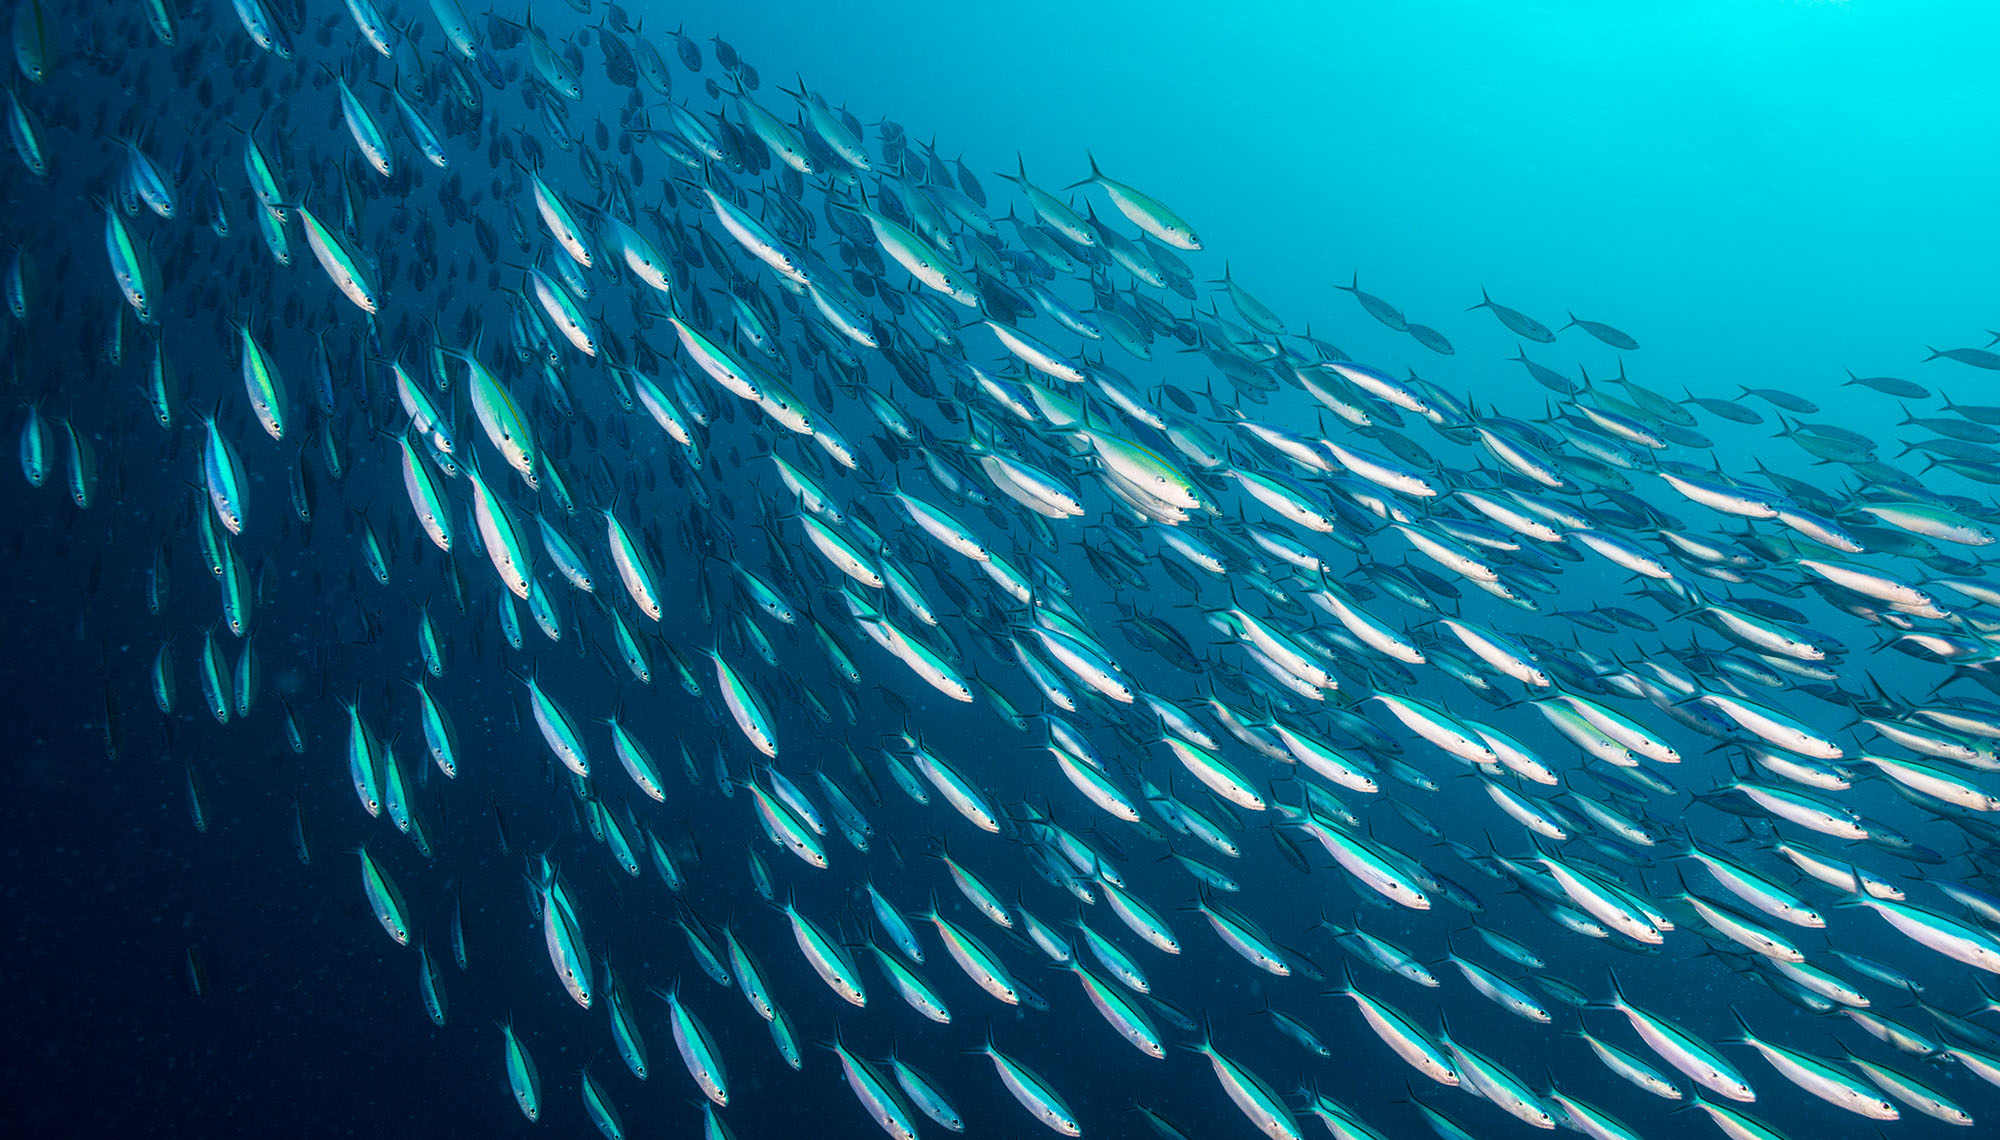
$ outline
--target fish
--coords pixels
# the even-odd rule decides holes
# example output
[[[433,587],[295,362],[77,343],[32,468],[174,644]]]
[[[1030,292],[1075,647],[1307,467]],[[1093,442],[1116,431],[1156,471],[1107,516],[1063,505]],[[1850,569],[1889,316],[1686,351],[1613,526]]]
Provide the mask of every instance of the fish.
[[[986,1043],[977,1051],[990,1059],[1004,1087],[1031,1116],[1050,1130],[1066,1136],[1080,1136],[1082,1129],[1061,1097],[1039,1074],[996,1048],[989,1033]]]
[[[691,1077],[708,1100],[718,1107],[727,1107],[729,1098],[728,1078],[721,1057],[703,1023],[680,1001],[677,985],[664,991],[655,986],[653,993],[668,1003],[672,1033],[678,1050]]]
[[[1352,294],[1367,313],[1392,330],[1400,332],[1407,331],[1408,323],[1401,310],[1378,297],[1360,290],[1358,286],[1358,270],[1348,286],[1335,286]]]
[[[1093,156],[1086,152],[1086,160],[1090,169],[1090,177],[1071,185],[1071,189],[1085,185],[1095,185],[1103,190],[1122,214],[1148,234],[1174,248],[1191,251],[1201,249],[1201,244],[1192,227],[1166,206],[1144,193],[1104,175],[1098,168]]]
[[[1638,343],[1629,335],[1614,327],[1600,322],[1580,319],[1570,313],[1568,322],[1563,328],[1577,327],[1594,338],[1612,347],[1627,351],[1636,351],[1639,347]]]
[[[505,1041],[505,1066],[510,1088],[517,1107],[531,1124],[539,1120],[541,1111],[541,1084],[539,1074],[531,1055],[516,1034],[511,1019],[501,1024]]]
[[[501,1025],[509,1096],[530,1122],[573,1123],[577,1100],[543,1102],[534,1051],[570,1057],[585,1119],[616,1140],[635,1106],[601,1048],[650,1081],[638,986],[657,994],[713,1138],[754,1117],[773,1127],[840,1126],[802,1079],[823,1042],[864,1115],[892,1137],[1016,1124],[951,1052],[978,1053],[1037,1124],[1069,1136],[1131,1125],[1102,1093],[1290,1140],[1308,1114],[1340,1138],[1393,1135],[1386,1071],[1421,1074],[1418,1114],[1441,1136],[1478,1135],[1484,1112],[1625,1140],[1656,1097],[1700,1108],[1730,1135],[1802,1134],[1815,1120],[1736,1067],[1749,1050],[1802,1090],[1876,1120],[1911,1112],[1964,1127],[1990,1093],[1892,1060],[1947,1057],[1998,1084],[2000,1039],[1975,1023],[1978,973],[2000,973],[1999,903],[1979,874],[2000,811],[2000,590],[1985,584],[2000,517],[2000,407],[1956,402],[1936,382],[1838,372],[1795,344],[1779,367],[1641,312],[1649,343],[1572,313],[1558,330],[1479,292],[1499,328],[1436,303],[1435,258],[1398,261],[1404,308],[1358,286],[1290,290],[1194,170],[1229,178],[1242,212],[1282,235],[1312,224],[1274,210],[1288,166],[1187,125],[1105,171],[1084,146],[990,178],[982,139],[944,139],[953,97],[1007,89],[974,69],[982,42],[892,45],[965,66],[936,108],[889,107],[827,81],[761,89],[754,54],[609,4],[390,12],[366,0],[308,18],[296,0],[233,0],[233,21],[181,20],[177,7],[22,0],[12,18],[16,229],[3,283],[23,483],[13,505],[20,738],[59,756],[82,724],[130,784],[138,723],[155,717],[167,791],[195,824],[153,834],[133,795],[91,799],[90,827],[151,843],[155,876],[64,846],[107,892],[201,892],[175,945],[198,996],[268,983],[271,955],[190,951],[286,936],[287,1018],[314,1041],[390,1000],[451,1035],[478,1009]],[[360,853],[364,906],[313,908],[242,895],[255,837],[279,827],[306,868],[317,836]],[[94,764],[42,764],[28,748],[14,792],[31,848],[58,792],[105,776]],[[406,1124],[494,1081],[479,1057],[442,1049]],[[375,994],[368,955],[337,951],[374,921],[416,964]],[[1947,330],[1927,359],[1991,371],[2000,357]],[[148,1027],[147,971],[104,984]],[[575,1020],[533,1012],[553,996],[527,942],[537,937]],[[732,1025],[707,984],[738,990],[762,1031]],[[1783,1031],[1779,1002],[1820,1014],[1814,1041]],[[1136,1113],[1166,1140],[1191,1134],[1152,1106]],[[1428,1083],[1487,1102],[1459,1116]]]
[[[1528,340],[1545,344],[1555,343],[1556,335],[1543,324],[1515,309],[1493,302],[1483,285],[1481,289],[1482,299],[1480,303],[1471,307],[1466,311],[1475,311],[1482,308],[1489,310],[1511,332]]]

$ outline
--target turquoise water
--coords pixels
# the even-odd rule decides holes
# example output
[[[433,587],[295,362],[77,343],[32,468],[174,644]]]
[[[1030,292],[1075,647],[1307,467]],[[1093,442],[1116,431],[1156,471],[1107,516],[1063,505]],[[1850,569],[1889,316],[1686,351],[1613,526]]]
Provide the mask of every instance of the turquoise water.
[[[1568,309],[1627,328],[1648,350],[1633,376],[1662,390],[1731,395],[1736,382],[1808,385],[1913,369],[1926,342],[1984,343],[1994,318],[1987,296],[2000,235],[1988,198],[2000,84],[1984,46],[2000,33],[2000,16],[1983,4],[1754,3],[1415,3],[1390,5],[1018,4],[969,30],[962,10],[929,4],[779,5],[744,13],[737,39],[760,44],[767,74],[802,70],[814,83],[895,112],[919,138],[937,130],[947,151],[966,148],[998,170],[1018,148],[1042,181],[1057,181],[1083,150],[1201,222],[1209,246],[1283,314],[1368,346],[1405,348],[1327,286],[1350,276],[1465,342],[1464,361],[1427,362],[1423,372],[1481,392],[1518,374],[1488,364],[1511,340],[1495,323],[1447,315],[1477,301],[1478,285],[1548,323]]]

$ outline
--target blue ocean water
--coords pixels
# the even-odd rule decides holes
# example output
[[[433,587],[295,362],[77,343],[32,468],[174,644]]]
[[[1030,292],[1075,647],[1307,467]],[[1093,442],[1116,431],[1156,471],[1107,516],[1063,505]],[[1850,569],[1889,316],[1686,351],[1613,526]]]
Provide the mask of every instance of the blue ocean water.
[[[1567,309],[1627,326],[1647,348],[1649,375],[1669,392],[1685,379],[1701,394],[1759,378],[1808,386],[1911,368],[1929,340],[1973,337],[1994,319],[1977,286],[1994,257],[1996,227],[1980,196],[1992,161],[1976,140],[1991,134],[1996,80],[1977,45],[1993,35],[1995,14],[1983,4],[1776,3],[1264,5],[1022,3],[968,31],[962,12],[930,4],[760,5],[742,14],[740,39],[774,78],[798,72],[835,91],[877,94],[920,139],[936,131],[946,153],[964,149],[997,171],[1017,150],[1044,182],[1066,181],[1084,150],[1201,223],[1206,242],[1286,316],[1359,340],[1380,331],[1327,286],[1359,271],[1364,285],[1489,350],[1426,368],[1478,392],[1519,376],[1485,366],[1512,346],[1497,325],[1448,315],[1477,300],[1478,286],[1548,322]],[[1409,347],[1385,336],[1369,348]]]
[[[1731,1008],[1766,1036],[1835,1059],[1845,1047],[1921,1075],[1985,1120],[1996,1100],[1962,1065],[1906,1059],[1839,1015],[1809,1015],[1705,956],[1691,916],[1655,956],[1562,931],[1381,801],[1411,804],[1452,840],[1514,859],[1534,852],[1465,766],[1407,741],[1405,759],[1442,786],[1402,786],[1356,808],[1369,834],[1471,891],[1481,913],[1379,907],[1301,834],[1303,876],[1280,856],[1268,819],[1239,811],[1240,860],[1177,836],[1172,849],[1224,868],[1241,886],[1227,905],[1298,957],[1293,977],[1264,974],[1222,944],[1166,845],[1093,810],[1049,763],[1043,725],[1018,734],[983,702],[967,710],[867,639],[761,456],[812,458],[949,605],[942,636],[1025,712],[1052,711],[984,633],[1032,624],[970,566],[904,522],[887,485],[950,498],[848,391],[820,409],[856,443],[868,478],[850,477],[697,370],[616,259],[581,305],[621,353],[644,340],[717,414],[698,472],[644,413],[623,406],[603,364],[556,344],[575,412],[512,350],[523,258],[561,258],[509,154],[545,153],[550,180],[576,205],[622,213],[551,134],[530,50],[475,12],[494,78],[454,61],[429,4],[382,8],[415,44],[374,59],[344,5],[269,3],[290,59],[253,44],[239,10],[188,5],[171,48],[146,26],[146,5],[14,4],[9,26],[40,15],[55,65],[33,83],[16,49],[14,97],[37,121],[52,171],[14,161],[0,234],[33,266],[25,313],[4,327],[21,422],[74,425],[96,456],[87,509],[66,499],[65,427],[45,486],[11,485],[6,509],[13,599],[3,666],[15,745],[5,881],[13,917],[0,1078],[22,1135],[200,1134],[298,1127],[314,1133],[588,1134],[577,1074],[588,1065],[634,1136],[687,1135],[703,1125],[661,1003],[675,980],[728,1062],[727,1128],[739,1137],[877,1131],[841,1080],[835,1028],[878,1065],[892,1048],[938,1078],[975,1134],[1039,1135],[983,1057],[987,1032],[1058,1090],[1088,1136],[1153,1135],[1135,1101],[1196,1136],[1251,1136],[1187,1032],[1154,1019],[1169,1045],[1154,1061],[1125,1045],[1029,944],[985,922],[927,853],[933,839],[1042,918],[1062,923],[1077,904],[1036,875],[1026,809],[1051,810],[1166,917],[1182,954],[1147,949],[1100,901],[1087,910],[1216,1041],[1290,1100],[1304,1081],[1339,1099],[1386,1136],[1425,1135],[1412,1094],[1478,1136],[1527,1131],[1490,1104],[1429,1084],[1327,991],[1350,962],[1321,917],[1409,948],[1443,983],[1431,990],[1353,964],[1355,982],[1539,1091],[1557,1084],[1652,1137],[1708,1135],[1706,1117],[1670,1114],[1561,1033],[1578,1025],[1656,1062],[1616,1014],[1548,1002],[1555,1024],[1529,1025],[1483,999],[1443,960],[1448,947],[1500,969],[1469,930],[1479,925],[1530,942],[1547,972],[1601,1001],[1614,971],[1633,1000],[1717,1042],[1737,1033]],[[1024,4],[976,12],[938,4],[622,9],[667,59],[677,98],[742,126],[711,36],[724,38],[762,76],[755,99],[790,116],[795,74],[886,153],[878,119],[964,161],[997,209],[1027,207],[996,172],[1056,189],[1089,174],[1086,156],[1195,224],[1197,281],[1233,278],[1347,356],[1399,377],[1411,369],[1480,413],[1531,420],[1554,398],[1507,358],[1521,346],[1489,313],[1465,311],[1482,289],[1555,328],[1570,314],[1630,332],[1642,348],[1622,354],[1572,328],[1529,354],[1553,369],[1730,399],[1740,386],[1777,387],[1811,399],[1818,419],[1872,435],[1894,457],[1895,400],[1850,386],[1845,373],[1903,377],[1980,405],[1992,375],[1926,349],[1979,347],[1994,322],[1986,190],[1997,81],[1983,6],[1867,4],[1218,7]],[[580,511],[560,523],[630,622],[593,508],[611,507],[642,532],[664,590],[650,685],[621,665],[603,610],[565,587],[538,549],[538,576],[556,595],[564,637],[545,640],[520,605],[523,651],[508,649],[495,616],[505,591],[487,560],[469,552],[464,479],[450,484],[465,610],[407,499],[395,439],[407,423],[383,360],[427,377],[432,344],[475,351],[515,390]],[[635,101],[662,127],[665,100],[608,79],[599,42],[610,6],[538,4],[533,16],[576,50],[584,97],[561,113],[578,141],[658,216],[631,211],[675,261],[688,312],[718,338],[731,284],[781,311],[788,342],[813,320],[717,224],[691,168],[627,132]],[[958,500],[1012,558],[1036,552],[1074,591],[1067,596],[1133,675],[1190,708],[1210,693],[1273,715],[1283,695],[1202,619],[1232,596],[1212,582],[1191,599],[1150,560],[1144,589],[1104,579],[1084,555],[1113,503],[1080,460],[1064,476],[1087,483],[1092,513],[1044,552],[1019,520]],[[866,854],[827,835],[830,868],[808,870],[717,788],[715,755],[745,781],[755,757],[716,693],[710,646],[749,674],[772,716],[784,770],[825,807],[823,769],[863,802],[876,835]],[[867,880],[912,914],[933,894],[1052,1008],[1005,1007],[953,966],[929,927],[924,974],[953,1007],[948,1027],[899,1002],[867,950]],[[1545,609],[1647,611],[1667,632],[1612,634],[1513,612],[1461,585],[1464,614],[1631,670],[1695,637],[1604,562],[1563,563]],[[683,864],[682,899],[596,842],[506,669],[532,671],[569,708],[590,747],[602,802],[630,813]],[[259,239],[240,130],[278,155],[306,203],[347,231],[384,296],[374,332],[326,280],[295,220],[288,268]],[[639,1012],[651,1073],[643,1083],[620,1062],[602,1002],[580,1011],[556,982],[530,883],[545,851],[564,868],[591,956],[609,957]],[[1812,962],[1834,947],[1880,958],[1928,983],[1925,1000],[1963,1014],[1984,1001],[1973,971],[1900,938],[1753,843],[1728,848],[1828,910],[1830,933],[1807,932]],[[216,590],[198,540],[208,413],[244,455],[252,508],[237,551],[254,586],[252,638],[219,631]],[[1872,780],[1842,800],[1942,854],[1935,866],[1827,841],[1910,886],[1913,903],[1958,913],[1927,880],[1980,885],[1991,844]],[[1848,647],[1836,694],[1925,700],[1948,673],[1890,648],[1894,628],[1781,592]],[[1721,844],[1746,833],[1688,796],[1730,778],[1726,756],[1641,700],[1616,704],[1677,742],[1676,793],[1644,804],[1661,829]],[[355,700],[414,782],[430,855],[369,817],[348,780],[346,700]],[[760,961],[797,1033],[801,1072],[741,996],[703,977],[674,918],[729,924]],[[993,836],[901,792],[878,757],[909,730],[968,774],[1009,821]],[[444,961],[449,1015],[426,1019],[413,951],[390,942],[358,887],[353,847],[366,843],[401,883],[418,938]],[[864,1010],[825,987],[755,890],[750,859],[850,948],[869,987]],[[1120,775],[1200,798],[1157,745],[1157,726],[1087,699],[1075,718]],[[1849,496],[1870,473],[1810,464],[1767,423],[1751,430],[1704,413],[1699,427],[1732,475],[1753,461]],[[1868,1125],[1787,1085],[1753,1052],[1722,1048],[1759,1089],[1753,1113],[1786,1135],[1858,1135]],[[448,648],[444,676],[429,683],[458,723],[461,773],[449,782],[424,760],[416,622],[427,608]],[[837,628],[868,678],[850,693],[806,629],[759,615],[727,560],[783,583],[809,620]],[[199,654],[252,643],[264,671],[250,717],[219,725],[200,705]],[[157,325],[141,329],[106,268],[105,201],[161,264]],[[294,430],[271,441],[250,414],[232,321],[247,321],[286,373]],[[1145,364],[1106,352],[1163,409],[1229,388],[1166,334]],[[430,169],[362,78],[427,83],[420,103],[447,131],[450,172]],[[535,543],[532,513],[558,517],[488,446],[467,397],[442,396],[459,435]],[[362,164],[322,63],[341,69],[383,123],[405,170],[386,181]],[[1438,672],[1418,672],[1409,693],[1503,722],[1555,756],[1561,741],[1522,705],[1487,701]],[[658,806],[624,780],[600,721],[621,706],[668,778]],[[931,401],[875,359],[861,387],[888,394],[937,439],[962,439],[953,394]],[[544,1119],[530,1127],[510,1099],[497,1022],[511,1017],[540,1066]],[[1652,899],[1726,897],[1688,863],[1637,851],[1625,870]],[[1204,668],[1186,676],[1116,632],[1133,612],[1163,616],[1196,646]],[[1442,357],[1387,328],[1336,287],[1359,285],[1437,328],[1456,351]],[[176,176],[175,218],[133,200],[128,135]],[[144,396],[156,334],[179,376],[171,430],[162,433]],[[1348,439],[1295,388],[1244,412]],[[1859,748],[1852,712],[1818,691],[1774,697]],[[783,166],[740,130],[754,168],[719,180],[775,195]],[[1333,1055],[1315,1058],[1271,1029],[1265,1003],[1306,1020]],[[1272,799],[1297,802],[1287,771],[1223,739]],[[335,415],[314,413],[311,377],[322,334],[335,365]],[[1645,499],[1709,535],[1738,531],[1648,484]],[[148,670],[163,644],[177,667],[178,707],[162,716]],[[1465,447],[1411,419],[1405,434],[1461,470]],[[1905,993],[1868,983],[1880,1010],[1936,1033]],[[1922,482],[1992,515],[1983,487],[1934,472]],[[842,378],[826,356],[792,354],[790,385]],[[1428,643],[1441,635],[1382,594],[1369,603]],[[478,114],[449,110],[454,67],[483,92]],[[452,900],[462,900],[468,969],[447,961]],[[164,548],[172,586],[148,613],[148,574]],[[288,502],[294,469],[311,472],[310,523]],[[977,326],[962,330],[968,357],[1006,360]],[[815,253],[837,266],[815,179]],[[388,547],[388,585],[367,568],[366,531]],[[676,685],[668,645],[687,655],[702,697]],[[673,26],[702,46],[692,74],[673,56]],[[1572,749],[1565,790],[1601,796]],[[757,662],[743,616],[772,641],[777,667]],[[212,180],[231,216],[214,234],[203,195]],[[198,773],[206,830],[189,820],[188,771]],[[1079,342],[1044,315],[1035,334],[1066,349]],[[352,470],[336,479],[322,449],[332,433]],[[502,236],[490,257],[471,231],[475,216]],[[1135,234],[1096,188],[1076,194]],[[282,731],[288,706],[303,730],[296,754]],[[736,267],[727,283],[707,258],[723,249]]]

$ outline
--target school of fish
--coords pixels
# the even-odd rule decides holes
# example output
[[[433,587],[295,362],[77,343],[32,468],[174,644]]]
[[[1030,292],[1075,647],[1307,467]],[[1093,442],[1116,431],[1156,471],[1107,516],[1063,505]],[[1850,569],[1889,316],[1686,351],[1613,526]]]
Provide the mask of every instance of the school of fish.
[[[2000,370],[1993,344],[1911,353],[1929,382],[1850,375],[1841,388],[1904,404],[1890,441],[1819,419],[1815,399],[1776,387],[1680,396],[1646,387],[1638,341],[1595,319],[1549,325],[1486,294],[1458,324],[1498,320],[1549,404],[1524,410],[1427,382],[1405,360],[1358,362],[1287,314],[1317,303],[1321,330],[1371,320],[1442,356],[1454,343],[1343,273],[1318,297],[1260,301],[1166,202],[1084,159],[1063,174],[952,157],[809,86],[773,87],[731,48],[601,0],[473,12],[456,0],[14,1],[6,198],[91,210],[77,229],[9,223],[7,334],[27,508],[151,560],[143,569],[150,686],[174,756],[218,755],[243,734],[283,735],[302,765],[288,826],[300,862],[345,857],[437,1031],[467,1034],[466,1082],[501,1074],[527,1121],[586,1118],[610,1140],[675,1126],[726,1139],[733,1093],[839,1079],[859,1106],[839,1134],[1126,1135],[1303,1137],[1314,1117],[1338,1140],[1432,1133],[1449,1140],[1553,1129],[1631,1140],[1679,1105],[1734,1139],[1813,1136],[1812,1098],[1891,1130],[2000,1120],[2000,1038],[1985,977],[2000,973],[2000,825],[2000,584],[1984,573],[2000,517],[2000,409],[1936,396]],[[474,907],[545,953],[565,1017],[453,1006]],[[1184,1069],[1178,1101],[1072,1111],[1084,1087],[1121,1087],[1151,1064]],[[499,846],[522,885],[453,865],[446,830]],[[194,828],[210,832],[217,760],[184,760]],[[559,1039],[617,1055],[563,1081],[537,1065]],[[1362,1053],[1402,1066],[1408,1101],[1349,1080]],[[1226,988],[1174,988],[1184,959],[1207,960]],[[1710,439],[1761,425],[1781,428],[1764,453]],[[565,827],[527,835],[528,799],[559,805]],[[315,615],[297,634],[259,618],[280,605]],[[1554,361],[1565,351],[1617,362],[1615,378]]]

